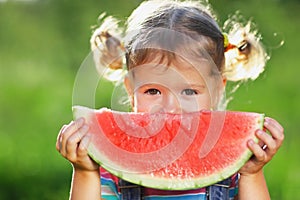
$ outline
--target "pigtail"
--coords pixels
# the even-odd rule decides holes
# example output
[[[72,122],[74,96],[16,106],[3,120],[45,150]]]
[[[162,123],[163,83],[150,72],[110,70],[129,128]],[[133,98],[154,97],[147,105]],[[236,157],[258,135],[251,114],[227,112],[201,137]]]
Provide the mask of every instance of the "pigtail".
[[[265,65],[269,58],[261,42],[261,36],[257,34],[257,31],[253,29],[253,25],[251,22],[247,22],[246,25],[242,25],[242,23],[235,20],[231,18],[225,22],[224,27],[225,29],[230,27],[228,34],[224,34],[225,63],[224,76],[230,81],[244,81],[249,79],[254,80],[264,71]]]
[[[110,16],[106,18],[104,12],[99,18],[101,25],[97,28],[95,30],[90,40],[91,48],[93,55],[94,61],[96,65],[97,70],[102,73],[105,69],[106,73],[104,74],[108,80],[118,79],[116,75],[122,73],[124,66],[124,55],[125,49],[121,40],[121,36],[122,32],[118,25],[118,21],[114,18]]]

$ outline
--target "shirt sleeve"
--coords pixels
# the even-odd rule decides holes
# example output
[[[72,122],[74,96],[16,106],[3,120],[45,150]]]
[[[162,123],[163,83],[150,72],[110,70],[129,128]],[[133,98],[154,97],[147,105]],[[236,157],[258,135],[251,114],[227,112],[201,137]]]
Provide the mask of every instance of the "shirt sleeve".
[[[239,174],[238,173],[234,174],[231,178],[232,179],[231,184],[229,188],[229,198],[230,200],[234,200],[234,199],[238,194],[238,188]]]
[[[116,177],[108,172],[102,168],[100,166],[100,172],[101,190],[101,197],[106,200],[119,200],[120,195],[117,188],[117,184],[116,183],[118,182]]]

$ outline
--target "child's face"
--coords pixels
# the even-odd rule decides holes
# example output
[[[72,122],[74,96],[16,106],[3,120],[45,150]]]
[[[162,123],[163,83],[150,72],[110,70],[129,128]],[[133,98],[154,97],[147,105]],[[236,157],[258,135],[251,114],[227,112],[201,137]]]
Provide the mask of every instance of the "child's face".
[[[199,111],[199,110],[206,109],[216,108],[220,91],[220,87],[217,87],[216,80],[211,74],[210,69],[211,69],[207,61],[200,62],[202,68],[201,72],[191,65],[186,63],[166,66],[162,64],[148,63],[134,67],[126,78],[125,83],[127,90],[132,99],[133,111],[138,112],[158,112],[177,113],[175,114]]]

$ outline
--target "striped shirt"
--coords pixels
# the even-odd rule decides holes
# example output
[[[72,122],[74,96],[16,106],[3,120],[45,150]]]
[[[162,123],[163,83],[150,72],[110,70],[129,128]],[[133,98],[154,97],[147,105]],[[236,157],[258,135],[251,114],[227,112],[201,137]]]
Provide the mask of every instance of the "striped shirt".
[[[178,191],[161,190],[149,188],[143,188],[144,198],[146,200],[162,200],[166,199],[187,200],[206,200],[206,188],[202,188],[190,190]],[[120,199],[120,194],[121,196],[120,190],[119,192],[117,184],[119,179],[115,176],[106,171],[102,168],[100,168],[101,182],[101,195],[103,199],[110,200],[116,200]],[[238,175],[236,174],[231,177],[232,180],[229,189],[229,198],[233,200],[236,195],[237,195],[238,189]]]

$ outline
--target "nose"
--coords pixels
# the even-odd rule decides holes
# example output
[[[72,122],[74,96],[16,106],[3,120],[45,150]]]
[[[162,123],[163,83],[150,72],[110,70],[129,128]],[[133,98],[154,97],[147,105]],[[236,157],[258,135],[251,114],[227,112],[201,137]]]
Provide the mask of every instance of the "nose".
[[[170,91],[164,96],[163,102],[163,106],[162,104],[164,112],[170,113],[179,114],[182,112],[180,103],[180,99],[179,99],[178,95],[175,94]]]

